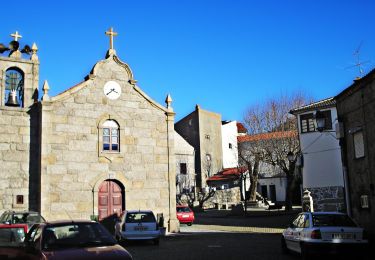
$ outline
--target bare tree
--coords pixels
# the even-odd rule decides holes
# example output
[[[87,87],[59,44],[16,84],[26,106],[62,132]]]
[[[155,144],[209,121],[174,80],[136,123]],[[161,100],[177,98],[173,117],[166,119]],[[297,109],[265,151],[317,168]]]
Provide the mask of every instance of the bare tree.
[[[295,117],[288,113],[292,109],[304,105],[308,99],[303,94],[297,94],[290,96],[283,95],[280,97],[267,100],[266,102],[257,104],[249,107],[244,117],[244,121],[248,129],[249,136],[251,136],[247,142],[239,143],[239,155],[242,160],[248,167],[252,178],[250,190],[250,199],[255,199],[256,193],[255,191],[258,179],[259,169],[259,162],[263,162],[274,166],[278,166],[286,175],[287,179],[285,206],[285,210],[290,210],[292,205],[292,193],[295,183],[295,160],[289,161],[288,154],[298,154],[300,150],[297,128],[297,122]]]

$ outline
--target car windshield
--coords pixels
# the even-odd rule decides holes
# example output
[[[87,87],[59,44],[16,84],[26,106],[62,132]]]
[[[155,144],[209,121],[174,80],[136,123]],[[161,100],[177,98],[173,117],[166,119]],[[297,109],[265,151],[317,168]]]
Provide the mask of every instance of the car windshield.
[[[312,216],[313,222],[313,226],[318,227],[331,226],[356,227],[356,225],[347,215],[331,214],[315,214]]]
[[[22,243],[24,241],[25,235],[25,231],[23,227],[8,227],[6,228],[0,228],[0,247],[19,247]]]
[[[135,213],[127,213],[125,222],[128,223],[140,223],[138,222],[149,223],[156,222],[154,215],[150,212],[139,212]]]
[[[177,212],[180,213],[186,212],[190,212],[190,209],[187,207],[177,207]]]
[[[13,218],[13,223],[37,223],[44,222],[44,219],[37,213],[32,212],[28,212],[26,213],[14,213]]]
[[[62,248],[79,247],[102,246],[108,245],[112,245],[116,244],[116,242],[109,232],[104,228],[101,224],[92,222],[94,223],[69,223],[62,225],[55,225],[49,226],[45,228],[42,235],[43,239],[43,248],[47,250],[54,250]]]

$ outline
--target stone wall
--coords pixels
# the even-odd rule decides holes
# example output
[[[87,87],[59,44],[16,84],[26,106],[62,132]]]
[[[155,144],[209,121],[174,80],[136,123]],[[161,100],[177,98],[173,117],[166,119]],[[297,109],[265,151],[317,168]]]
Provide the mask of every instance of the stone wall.
[[[308,189],[311,193],[313,200],[314,211],[335,211],[344,212],[346,211],[344,193],[344,188],[340,186],[333,186],[329,187],[309,188]]]
[[[14,209],[23,210],[38,210],[38,197],[39,193],[35,189],[38,184],[38,164],[33,162],[38,162],[39,152],[37,148],[38,138],[38,131],[37,124],[38,120],[37,107],[30,109],[14,107],[0,107],[0,171],[1,175],[0,188],[0,210]],[[23,196],[23,203],[17,203],[17,195]],[[29,182],[30,179],[36,182],[34,186]]]
[[[212,208],[216,206],[217,205],[222,205],[222,206],[226,204],[231,205],[237,205],[241,200],[241,194],[239,186],[234,188],[227,189],[221,190],[216,190],[215,195],[207,201],[204,203],[204,207],[207,208]]]
[[[348,177],[350,206],[352,216],[357,222],[361,226],[367,231],[369,237],[375,241],[375,151],[375,134],[375,115],[374,111],[375,97],[375,69],[361,79],[355,80],[353,84],[346,89],[336,97],[339,122],[342,122],[342,129],[343,137],[341,141],[341,146],[343,150],[344,163]],[[362,132],[363,140],[363,147],[358,146],[357,149],[362,150],[364,156],[356,156],[354,136]],[[366,196],[368,200],[368,207],[361,205],[361,196]]]

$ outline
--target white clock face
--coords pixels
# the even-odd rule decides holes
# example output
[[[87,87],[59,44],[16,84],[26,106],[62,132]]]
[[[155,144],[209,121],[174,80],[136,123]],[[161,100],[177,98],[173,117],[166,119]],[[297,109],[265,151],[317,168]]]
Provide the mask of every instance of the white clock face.
[[[117,82],[113,81],[108,81],[104,86],[103,90],[106,97],[112,100],[118,99],[121,94],[121,88],[119,84]]]

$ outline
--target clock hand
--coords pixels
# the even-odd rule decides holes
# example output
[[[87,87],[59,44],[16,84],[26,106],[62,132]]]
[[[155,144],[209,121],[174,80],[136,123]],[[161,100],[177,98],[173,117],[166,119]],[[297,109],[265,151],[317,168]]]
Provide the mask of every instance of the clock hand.
[[[105,95],[108,95],[115,90],[113,89],[112,89]]]

